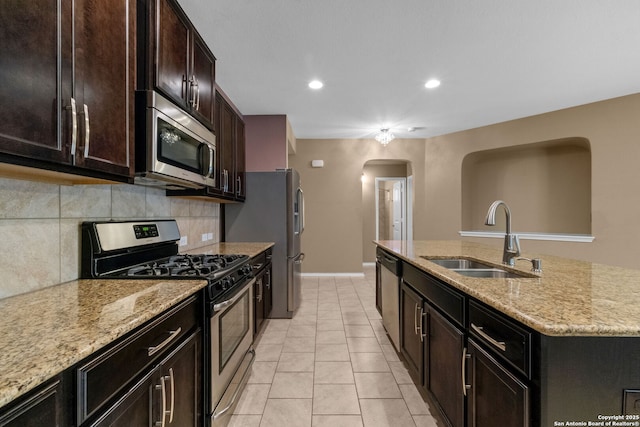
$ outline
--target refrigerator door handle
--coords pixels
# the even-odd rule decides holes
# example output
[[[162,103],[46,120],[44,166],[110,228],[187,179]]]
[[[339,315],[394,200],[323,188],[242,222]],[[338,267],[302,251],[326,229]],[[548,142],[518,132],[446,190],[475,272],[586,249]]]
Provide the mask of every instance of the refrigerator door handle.
[[[298,211],[299,219],[299,228],[298,232],[300,235],[304,231],[305,225],[305,219],[304,198],[304,194],[301,188],[299,187],[297,191],[298,191],[298,207],[299,213]]]

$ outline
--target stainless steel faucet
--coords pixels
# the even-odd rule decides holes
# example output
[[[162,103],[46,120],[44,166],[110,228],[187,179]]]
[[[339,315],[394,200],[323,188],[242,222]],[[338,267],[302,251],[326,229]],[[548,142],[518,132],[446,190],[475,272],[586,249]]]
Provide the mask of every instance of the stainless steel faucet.
[[[489,226],[495,226],[496,222],[495,219],[496,215],[496,211],[499,206],[503,206],[506,214],[506,231],[504,243],[503,259],[502,261],[504,265],[515,266],[515,260],[520,254],[520,250],[519,239],[517,235],[511,233],[511,214],[508,206],[503,200],[498,200],[493,202],[489,208],[486,218],[485,224]]]

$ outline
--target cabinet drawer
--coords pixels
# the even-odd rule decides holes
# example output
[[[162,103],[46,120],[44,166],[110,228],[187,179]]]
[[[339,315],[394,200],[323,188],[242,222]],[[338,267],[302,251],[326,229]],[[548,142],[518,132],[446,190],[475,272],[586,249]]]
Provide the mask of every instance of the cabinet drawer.
[[[104,352],[92,358],[77,369],[78,425],[84,421],[119,392],[124,386],[160,357],[198,325],[198,311],[197,297],[193,296],[136,331]]]
[[[403,280],[408,283],[432,304],[462,327],[465,324],[464,319],[464,306],[465,300],[463,294],[456,291],[446,284],[422,272],[416,268],[406,263],[403,266]]]
[[[510,364],[529,378],[531,373],[530,361],[531,343],[531,333],[518,325],[504,316],[471,300],[469,306],[469,331],[472,336],[482,343],[496,355]]]

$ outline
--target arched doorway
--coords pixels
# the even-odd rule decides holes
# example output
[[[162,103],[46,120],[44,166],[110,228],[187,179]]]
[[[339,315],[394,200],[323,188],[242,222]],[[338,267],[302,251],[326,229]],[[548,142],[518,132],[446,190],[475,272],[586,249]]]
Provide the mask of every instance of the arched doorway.
[[[413,182],[411,162],[403,160],[397,160],[377,159],[368,161],[364,164],[362,175],[363,251],[363,263],[371,263],[375,262],[375,249],[372,240],[403,240],[411,239],[413,231],[412,222],[413,190]]]

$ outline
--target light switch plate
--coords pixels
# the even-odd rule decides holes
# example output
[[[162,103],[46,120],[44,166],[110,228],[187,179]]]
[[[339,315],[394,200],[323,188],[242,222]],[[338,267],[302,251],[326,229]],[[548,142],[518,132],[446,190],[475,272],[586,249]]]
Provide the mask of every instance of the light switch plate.
[[[624,389],[623,408],[623,415],[640,415],[640,390],[630,389]]]

